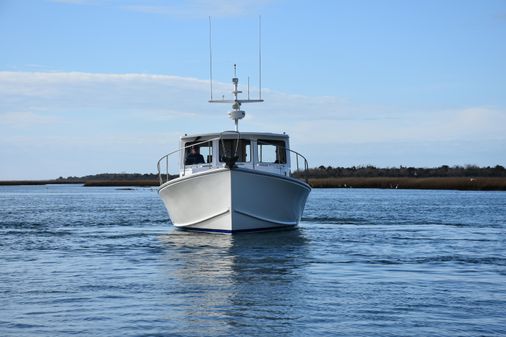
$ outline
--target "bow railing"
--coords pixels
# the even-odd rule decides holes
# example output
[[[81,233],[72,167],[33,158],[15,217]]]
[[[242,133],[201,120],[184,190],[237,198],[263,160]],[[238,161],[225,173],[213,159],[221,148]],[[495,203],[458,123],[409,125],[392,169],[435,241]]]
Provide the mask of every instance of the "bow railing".
[[[309,170],[308,163],[307,159],[303,155],[296,151],[286,148],[284,148],[290,152],[290,154],[295,155],[295,169],[292,173],[292,175],[297,176],[302,175],[303,178],[306,183],[308,183],[308,172]],[[299,157],[301,161],[301,165],[299,165]],[[293,164],[292,167],[293,169]]]

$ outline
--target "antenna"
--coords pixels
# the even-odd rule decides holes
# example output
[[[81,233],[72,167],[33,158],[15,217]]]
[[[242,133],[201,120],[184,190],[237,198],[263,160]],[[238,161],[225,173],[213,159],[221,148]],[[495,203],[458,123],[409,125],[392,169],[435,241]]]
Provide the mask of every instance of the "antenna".
[[[213,100],[213,89],[212,70],[212,35],[211,16],[209,16],[209,54],[210,80],[210,99]]]
[[[232,103],[232,108],[233,110],[229,112],[229,117],[235,121],[236,131],[238,131],[238,121],[245,117],[245,111],[241,110],[242,103],[254,103],[263,102],[263,99],[261,99],[261,16],[259,16],[259,37],[258,41],[259,45],[259,50],[258,54],[259,60],[259,99],[250,99],[249,92],[249,76],[248,79],[248,89],[247,93],[248,95],[247,99],[241,99],[237,96],[243,91],[238,90],[238,86],[239,80],[237,76],[237,71],[236,64],[234,64],[233,71],[233,76],[232,80],[233,88],[232,95],[233,93],[233,99],[229,100],[222,96],[222,99],[214,100],[212,92],[212,50],[211,17],[209,17],[209,46],[210,68],[210,80],[211,98],[208,103]]]
[[[261,82],[261,78],[262,80],[261,73],[261,15],[259,15],[259,99],[261,99],[261,87],[262,89]]]

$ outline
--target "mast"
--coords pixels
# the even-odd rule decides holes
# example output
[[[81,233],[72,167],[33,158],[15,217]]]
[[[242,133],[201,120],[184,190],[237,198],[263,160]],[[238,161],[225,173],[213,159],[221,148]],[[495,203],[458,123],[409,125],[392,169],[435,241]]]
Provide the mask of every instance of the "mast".
[[[232,103],[232,108],[233,110],[228,113],[229,117],[235,121],[236,131],[238,131],[238,124],[239,120],[245,117],[246,112],[243,110],[241,108],[242,103],[256,103],[263,102],[263,99],[239,99],[237,95],[243,92],[238,90],[238,86],[239,80],[237,76],[236,69],[236,64],[234,64],[234,77],[232,78],[233,88],[232,95],[233,93],[234,99],[232,100],[228,100],[224,99],[218,100],[209,100],[209,103]]]
[[[236,129],[238,131],[239,120],[245,117],[246,112],[243,110],[241,110],[241,103],[256,103],[265,101],[261,97],[261,18],[259,15],[259,41],[258,39],[259,44],[258,48],[259,48],[258,58],[259,66],[259,95],[258,99],[250,99],[249,92],[249,76],[248,79],[248,84],[247,99],[239,99],[238,94],[243,93],[238,88],[239,80],[237,76],[237,67],[234,63],[234,72],[232,80],[233,88],[232,95],[233,93],[233,100],[226,100],[223,98],[220,100],[213,100],[212,71],[212,65],[211,22],[211,17],[209,17],[209,28],[210,72],[210,87],[211,91],[209,103],[232,103],[232,108],[233,110],[228,113],[229,117],[234,120]]]

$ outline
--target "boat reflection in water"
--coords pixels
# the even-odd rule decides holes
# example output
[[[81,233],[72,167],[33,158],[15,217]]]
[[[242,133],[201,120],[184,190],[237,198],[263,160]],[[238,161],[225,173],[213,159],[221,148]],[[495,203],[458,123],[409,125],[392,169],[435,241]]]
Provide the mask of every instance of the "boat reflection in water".
[[[166,306],[162,309],[164,317],[168,320],[177,320],[173,327],[181,331],[170,331],[174,333],[217,335],[231,335],[235,327],[240,326],[243,333],[250,334],[268,333],[269,326],[276,325],[276,331],[288,333],[296,331],[297,313],[291,308],[304,307],[301,280],[306,277],[302,269],[307,260],[307,241],[299,228],[294,230],[263,233],[251,233],[234,236],[214,235],[174,230],[161,238],[168,251],[166,257],[165,281]],[[248,331],[249,326],[254,330]]]

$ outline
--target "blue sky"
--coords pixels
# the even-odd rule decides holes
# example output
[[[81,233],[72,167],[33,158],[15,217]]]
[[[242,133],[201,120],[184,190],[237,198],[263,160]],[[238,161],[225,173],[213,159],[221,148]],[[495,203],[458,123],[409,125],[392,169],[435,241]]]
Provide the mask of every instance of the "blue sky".
[[[328,165],[336,166],[371,165],[383,166],[506,165],[506,1],[240,1],[219,0],[215,1],[88,0],[30,1],[0,0],[0,179],[32,179],[111,172],[155,172],[156,159],[177,146],[179,136],[185,133],[220,131],[233,128],[233,122],[227,119],[228,105],[209,105],[208,16],[213,16],[213,45],[215,96],[229,95],[232,66],[236,62],[242,85],[250,75],[252,89],[258,85],[257,56],[258,52],[257,17],[262,14],[262,82],[264,103],[246,106],[247,116],[241,123],[241,131],[289,132],[293,148],[307,155],[311,166]]]

